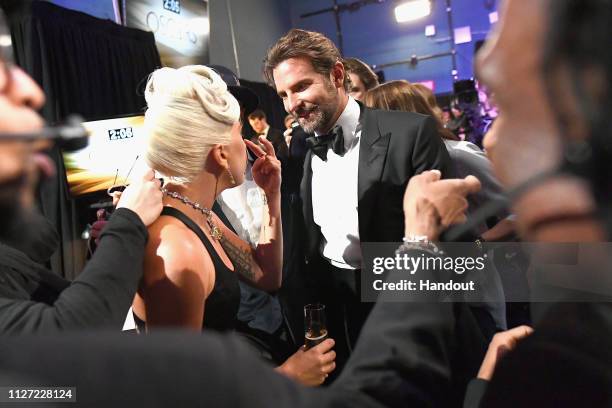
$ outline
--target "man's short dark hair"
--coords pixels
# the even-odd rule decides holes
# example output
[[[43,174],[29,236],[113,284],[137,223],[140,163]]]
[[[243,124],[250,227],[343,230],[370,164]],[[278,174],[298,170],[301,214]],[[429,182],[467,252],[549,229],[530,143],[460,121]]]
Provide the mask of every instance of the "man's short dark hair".
[[[268,51],[267,56],[264,62],[264,76],[269,84],[274,87],[273,71],[279,64],[288,59],[293,58],[305,58],[309,60],[317,73],[328,76],[337,62],[342,62],[342,57],[339,51],[332,41],[321,33],[298,29],[292,29],[285,35],[278,40]],[[350,78],[345,73],[344,83],[344,87],[347,92],[350,88]]]
[[[360,78],[365,87],[366,91],[371,89],[379,85],[378,76],[374,72],[367,64],[360,60],[356,58],[347,58],[343,60],[344,66],[347,73],[352,73]]]
[[[257,109],[248,115],[248,119],[250,120],[259,119],[267,119],[266,116],[266,115],[263,110],[259,109]]]

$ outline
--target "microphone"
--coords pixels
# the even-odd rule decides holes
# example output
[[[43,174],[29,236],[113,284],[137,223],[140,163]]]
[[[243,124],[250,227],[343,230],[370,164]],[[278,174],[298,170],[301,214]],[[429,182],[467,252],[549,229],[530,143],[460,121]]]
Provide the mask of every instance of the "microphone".
[[[48,126],[36,132],[22,132],[8,133],[0,132],[0,141],[25,141],[48,140],[54,141],[59,148],[65,151],[75,151],[85,148],[88,144],[88,135],[86,129],[81,125],[83,118],[77,115],[70,115],[66,120],[66,122],[57,126]]]

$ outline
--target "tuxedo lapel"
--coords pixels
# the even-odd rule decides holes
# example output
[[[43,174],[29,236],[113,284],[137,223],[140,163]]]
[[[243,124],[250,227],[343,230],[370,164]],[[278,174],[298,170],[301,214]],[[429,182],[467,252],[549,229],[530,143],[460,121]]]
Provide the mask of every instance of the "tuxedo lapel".
[[[380,130],[377,116],[373,110],[364,107],[363,120],[359,154],[358,177],[358,206],[360,238],[362,242],[367,241],[368,237],[367,233],[370,220],[373,214],[373,202],[377,194],[376,189],[376,185],[381,179],[386,159],[391,132],[384,133]]]
[[[303,212],[305,220],[307,224],[312,222],[313,218],[312,207],[312,170],[311,166],[312,158],[312,152],[308,150],[305,157],[303,170],[303,174],[300,187],[302,200]]]
[[[307,248],[306,257],[312,257],[316,250],[319,242],[320,230],[318,226],[314,222],[312,200],[312,168],[311,164],[313,154],[311,150],[308,150],[305,157],[302,181],[300,186],[302,202],[302,207],[307,236]]]

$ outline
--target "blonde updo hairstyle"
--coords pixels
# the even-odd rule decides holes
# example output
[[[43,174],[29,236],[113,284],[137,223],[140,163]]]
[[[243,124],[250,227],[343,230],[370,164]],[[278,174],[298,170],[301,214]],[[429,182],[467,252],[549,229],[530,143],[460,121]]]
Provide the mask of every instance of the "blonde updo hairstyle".
[[[146,159],[149,166],[174,183],[182,184],[190,182],[203,170],[210,149],[216,145],[226,145],[230,143],[232,126],[239,120],[240,110],[239,104],[229,92],[225,83],[218,74],[208,67],[193,65],[176,69],[167,67],[156,70],[150,76],[145,89],[145,97],[148,107],[145,116],[145,126],[148,136]]]

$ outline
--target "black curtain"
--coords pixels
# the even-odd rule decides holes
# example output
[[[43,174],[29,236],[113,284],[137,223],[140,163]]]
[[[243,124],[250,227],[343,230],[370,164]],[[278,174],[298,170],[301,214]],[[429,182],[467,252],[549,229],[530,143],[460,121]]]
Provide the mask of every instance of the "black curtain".
[[[45,1],[1,1],[8,16],[14,45],[16,62],[37,81],[47,95],[47,102],[42,111],[44,118],[51,123],[60,121],[70,114],[77,113],[88,119],[107,117],[144,111],[145,104],[142,90],[149,74],[161,65],[153,34],[139,30],[124,27],[107,20],[101,20],[82,13],[62,8]],[[42,185],[40,189],[40,206],[43,213],[55,225],[61,236],[60,247],[51,260],[51,268],[71,280],[82,270],[86,254],[85,245],[80,235],[87,221],[88,205],[91,201],[69,199],[63,164],[59,151],[55,150],[51,154],[57,165],[58,177]]]

